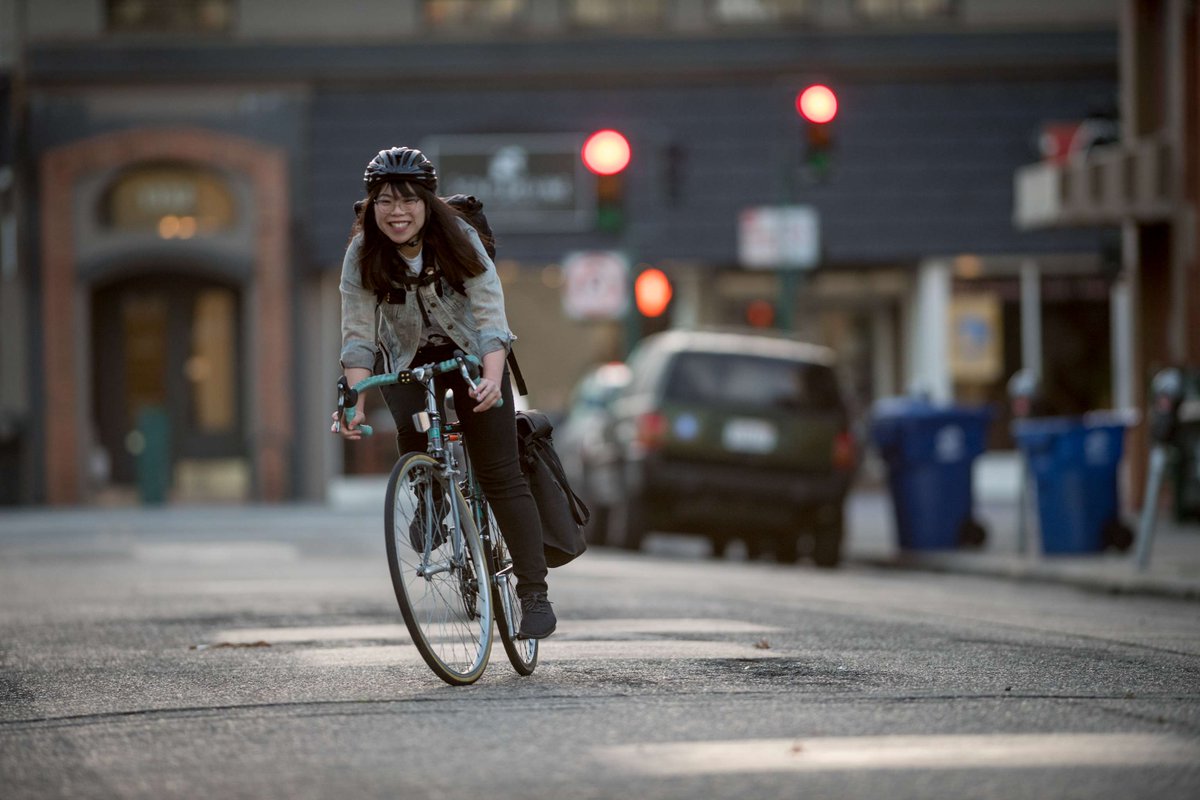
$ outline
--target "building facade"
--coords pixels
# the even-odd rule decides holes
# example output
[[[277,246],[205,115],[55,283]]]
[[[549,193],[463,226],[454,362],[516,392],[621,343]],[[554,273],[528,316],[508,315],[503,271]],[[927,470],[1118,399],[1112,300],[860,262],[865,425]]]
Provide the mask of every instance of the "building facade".
[[[1114,141],[1073,154],[1071,158],[1027,165],[1016,172],[1015,221],[1022,230],[1101,228],[1119,229],[1119,247],[1114,255],[1113,305],[1120,322],[1114,334],[1120,365],[1114,390],[1122,407],[1146,409],[1152,376],[1165,367],[1200,367],[1200,259],[1196,238],[1200,223],[1200,18],[1196,4],[1172,0],[1124,0],[1120,10],[1120,126]],[[1131,441],[1131,485],[1135,498],[1140,498],[1150,442],[1144,422]]]
[[[378,149],[402,143],[425,148],[441,167],[443,193],[463,190],[481,197],[497,234],[501,272],[533,405],[558,409],[577,375],[597,360],[619,358],[645,325],[775,325],[835,348],[858,406],[912,388],[968,402],[1003,403],[1005,380],[1036,354],[1045,375],[1062,374],[1056,397],[1065,411],[1111,405],[1111,228],[1023,230],[1013,225],[1013,173],[1034,158],[1049,123],[1104,118],[1117,99],[1117,4],[908,0],[662,0],[658,2],[372,0],[335,7],[315,0],[176,0],[154,4],[68,0],[49,5],[7,0],[4,53],[6,116],[3,251],[0,442],[10,502],[80,503],[119,499],[165,470],[170,496],[184,500],[320,498],[331,476],[387,463],[387,443],[348,452],[327,433],[339,349],[337,281],[364,165]],[[666,271],[676,290],[665,320],[573,319],[563,312],[564,266],[574,254],[599,252]],[[747,264],[756,212],[800,208],[820,221],[802,269]],[[605,188],[578,163],[585,135],[604,127],[623,132],[634,153],[616,188]],[[795,108],[796,93],[813,82],[832,86],[841,104],[818,162]],[[1080,356],[1095,358],[1097,374],[1075,375]]]

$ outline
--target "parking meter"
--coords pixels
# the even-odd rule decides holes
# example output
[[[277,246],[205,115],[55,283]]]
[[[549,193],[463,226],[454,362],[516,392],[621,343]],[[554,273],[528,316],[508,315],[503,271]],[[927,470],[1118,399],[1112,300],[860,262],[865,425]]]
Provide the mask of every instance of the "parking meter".
[[[1151,382],[1149,431],[1152,439],[1141,517],[1139,526],[1136,558],[1139,569],[1144,570],[1148,565],[1157,516],[1157,508],[1163,477],[1168,461],[1168,448],[1174,443],[1179,427],[1179,412],[1184,394],[1184,383],[1182,371],[1177,368],[1166,368],[1156,373]]]
[[[1184,396],[1184,383],[1182,371],[1177,368],[1166,368],[1155,374],[1151,384],[1150,433],[1155,442],[1161,444],[1168,444],[1173,442],[1178,432],[1179,424],[1179,412]]]
[[[1032,416],[1035,402],[1040,390],[1039,381],[1035,372],[1027,368],[1016,371],[1010,378],[1007,387],[1013,419],[1024,419]],[[1031,496],[1029,489],[1030,477],[1028,464],[1022,459],[1018,489],[1018,528],[1017,545],[1018,553],[1024,555],[1031,550],[1029,525],[1027,518],[1028,508]]]
[[[1033,408],[1040,391],[1039,381],[1035,373],[1028,369],[1021,369],[1014,373],[1007,383],[1007,390],[1014,418],[1026,418],[1032,416]]]

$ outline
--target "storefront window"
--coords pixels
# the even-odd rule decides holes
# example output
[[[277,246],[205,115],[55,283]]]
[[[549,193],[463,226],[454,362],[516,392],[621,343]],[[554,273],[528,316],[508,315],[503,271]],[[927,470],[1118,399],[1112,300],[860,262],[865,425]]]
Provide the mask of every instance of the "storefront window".
[[[571,24],[583,27],[627,28],[633,26],[660,26],[663,21],[667,3],[662,0],[571,0],[568,7]]]
[[[193,304],[191,339],[191,352],[184,366],[184,372],[191,386],[191,399],[193,423],[199,433],[224,433],[233,431],[236,423],[235,370],[234,355],[236,351],[236,296],[232,290],[221,288],[210,288],[197,292]]]
[[[220,33],[231,31],[234,14],[234,0],[109,0],[106,4],[106,17],[107,31],[115,33]]]
[[[806,21],[816,12],[814,0],[711,0],[710,13],[713,20],[719,24],[753,24]]]
[[[855,0],[854,7],[857,16],[869,22],[916,21],[949,18],[955,13],[956,0]]]
[[[217,233],[233,227],[236,209],[233,195],[223,178],[213,171],[188,165],[174,164],[154,164],[140,166],[123,172],[102,195],[100,213],[101,225],[114,232],[153,233],[164,239],[185,239]]]
[[[506,26],[520,21],[524,18],[529,0],[426,0],[424,7],[425,22],[432,29],[446,29]]]
[[[124,364],[125,408],[127,415],[125,421],[127,430],[136,429],[138,415],[144,408],[164,408],[167,404],[167,388],[166,383],[169,306],[167,297],[160,293],[132,292],[123,298],[121,305],[122,338],[125,357]]]

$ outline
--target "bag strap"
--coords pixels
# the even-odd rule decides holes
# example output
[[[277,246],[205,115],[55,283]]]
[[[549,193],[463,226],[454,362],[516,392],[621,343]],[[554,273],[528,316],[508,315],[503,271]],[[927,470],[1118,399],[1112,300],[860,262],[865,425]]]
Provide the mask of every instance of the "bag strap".
[[[528,392],[527,387],[514,352],[511,348],[507,355],[507,360],[513,380],[515,381],[516,387],[520,396],[527,396]]]

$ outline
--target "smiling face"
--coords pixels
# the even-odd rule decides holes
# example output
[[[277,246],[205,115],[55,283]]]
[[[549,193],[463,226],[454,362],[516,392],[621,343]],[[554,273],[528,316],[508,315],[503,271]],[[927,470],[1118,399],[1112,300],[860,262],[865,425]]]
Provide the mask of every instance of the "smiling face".
[[[398,246],[411,242],[423,230],[426,220],[426,206],[422,199],[414,195],[405,195],[404,191],[410,188],[387,182],[381,189],[374,202],[374,219],[379,230]],[[417,246],[420,242],[413,242],[413,246]]]

